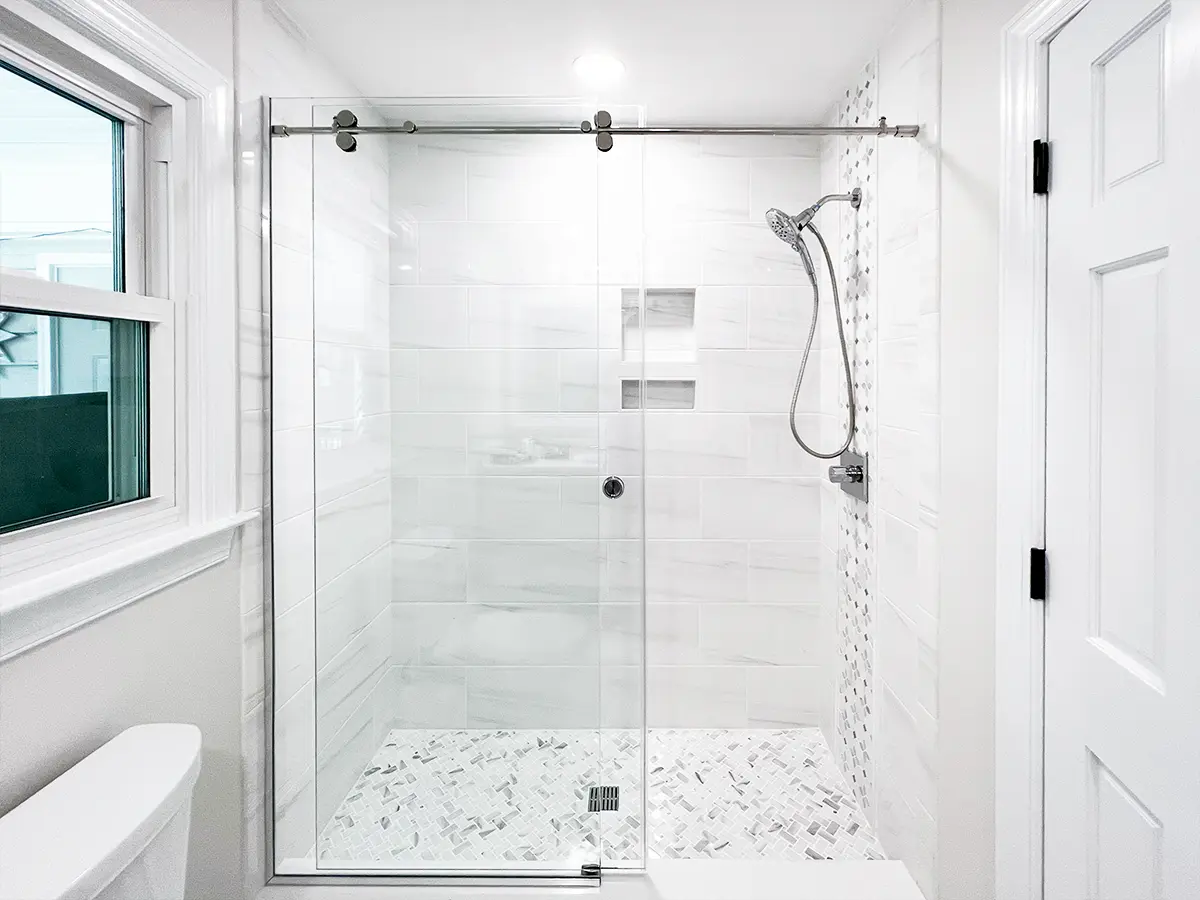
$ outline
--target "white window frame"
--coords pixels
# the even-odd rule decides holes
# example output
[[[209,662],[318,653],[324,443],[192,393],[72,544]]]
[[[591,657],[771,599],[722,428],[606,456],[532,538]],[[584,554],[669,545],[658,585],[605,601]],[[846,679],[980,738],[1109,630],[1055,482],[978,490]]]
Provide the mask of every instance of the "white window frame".
[[[125,4],[114,0],[0,0],[0,10],[23,21],[19,35],[0,34],[0,56],[15,66],[125,121],[126,265],[125,292],[109,292],[0,271],[0,302],[44,313],[74,313],[150,322],[150,497],[0,535],[0,662],[228,559],[237,527],[255,516],[237,509],[238,427],[233,128],[233,91],[227,80]]]

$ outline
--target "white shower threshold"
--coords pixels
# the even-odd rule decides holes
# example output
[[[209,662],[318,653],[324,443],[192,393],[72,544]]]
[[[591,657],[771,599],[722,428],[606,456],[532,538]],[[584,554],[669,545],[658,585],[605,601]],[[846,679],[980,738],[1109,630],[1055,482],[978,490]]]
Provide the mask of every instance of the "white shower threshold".
[[[549,897],[597,897],[601,900],[923,900],[923,896],[901,861],[861,861],[787,862],[766,860],[736,861],[703,859],[699,860],[661,860],[648,862],[645,873],[605,874],[600,887],[436,887],[365,885],[269,885],[260,892],[257,900],[394,900],[399,897],[415,900],[538,900]]]

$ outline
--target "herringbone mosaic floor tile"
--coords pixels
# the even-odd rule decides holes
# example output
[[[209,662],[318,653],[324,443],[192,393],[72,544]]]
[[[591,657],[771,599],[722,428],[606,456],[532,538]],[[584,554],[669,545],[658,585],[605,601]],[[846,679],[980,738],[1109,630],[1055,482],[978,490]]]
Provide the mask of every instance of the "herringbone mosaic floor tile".
[[[501,868],[512,862],[567,869],[599,860],[602,843],[606,862],[642,860],[641,733],[633,731],[469,731],[393,730],[324,829],[319,840],[320,866],[391,865],[402,868],[471,864]],[[785,730],[655,730],[650,732],[648,834],[650,858],[799,859],[880,859],[882,853],[818,729]],[[620,808],[617,812],[588,813],[588,789],[599,784],[620,787]]]

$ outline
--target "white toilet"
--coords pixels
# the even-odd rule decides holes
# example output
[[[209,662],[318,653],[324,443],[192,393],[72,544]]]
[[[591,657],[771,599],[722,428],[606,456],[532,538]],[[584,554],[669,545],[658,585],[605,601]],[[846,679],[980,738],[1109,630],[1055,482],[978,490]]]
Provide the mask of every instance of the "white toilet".
[[[0,819],[0,900],[177,900],[184,895],[190,813],[193,791],[200,769],[201,733],[195,726],[184,724],[151,724],[129,728]]]

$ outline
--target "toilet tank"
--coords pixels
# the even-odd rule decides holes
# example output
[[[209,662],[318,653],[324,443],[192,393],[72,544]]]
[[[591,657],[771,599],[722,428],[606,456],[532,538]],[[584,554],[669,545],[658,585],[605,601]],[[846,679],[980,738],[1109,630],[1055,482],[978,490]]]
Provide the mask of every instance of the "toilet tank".
[[[184,895],[191,799],[200,767],[201,734],[195,726],[184,724],[155,724],[132,727],[120,734],[0,819],[0,900],[177,900]]]

